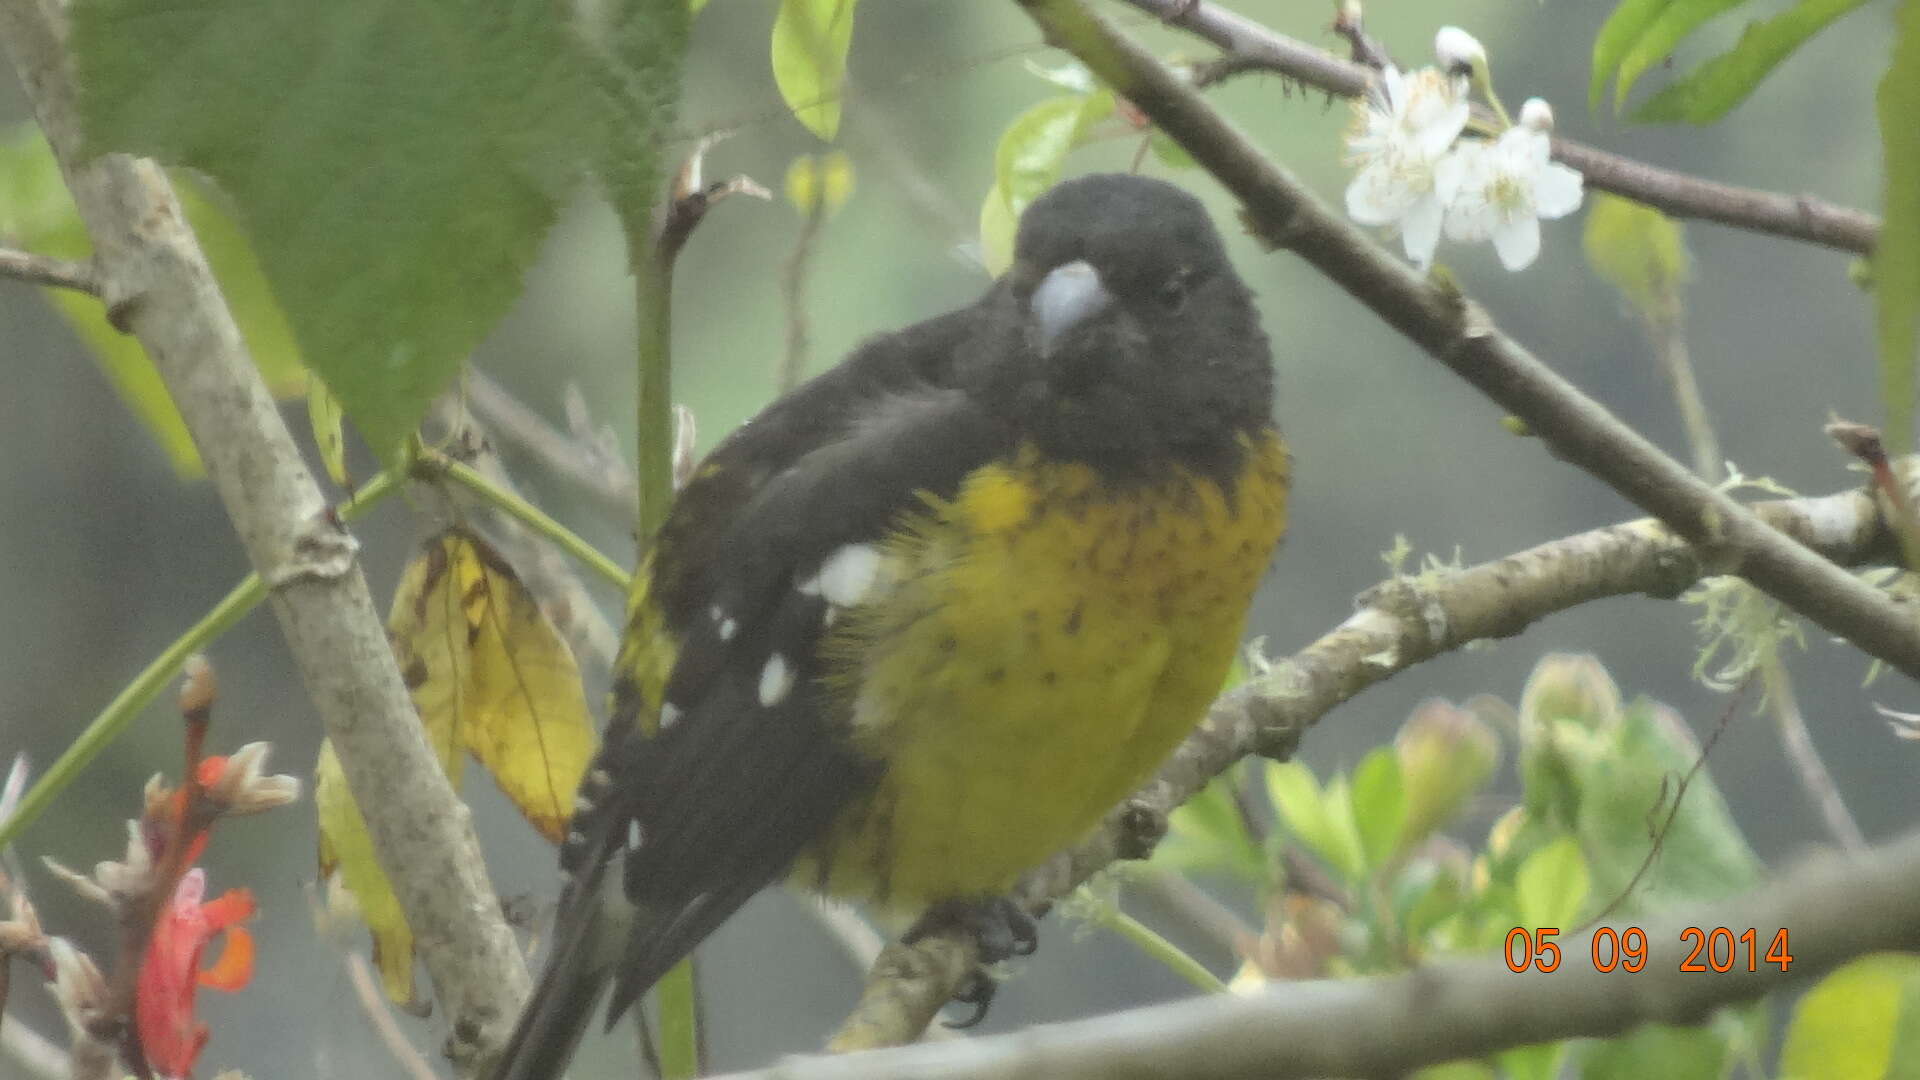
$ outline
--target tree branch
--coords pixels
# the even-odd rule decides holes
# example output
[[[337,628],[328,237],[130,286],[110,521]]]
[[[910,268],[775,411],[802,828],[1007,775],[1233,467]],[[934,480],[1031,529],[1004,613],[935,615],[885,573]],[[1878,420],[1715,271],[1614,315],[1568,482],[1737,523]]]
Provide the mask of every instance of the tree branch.
[[[1146,857],[1163,830],[1168,813],[1250,752],[1285,760],[1306,730],[1329,710],[1399,671],[1476,641],[1514,636],[1544,616],[1599,599],[1636,593],[1671,599],[1713,571],[1698,550],[1655,520],[1640,519],[1566,537],[1472,568],[1393,577],[1362,593],[1356,613],[1303,650],[1216,701],[1200,728],[1181,745],[1153,781],[1110,814],[1090,840],[1047,863],[1020,884],[1015,897],[1036,915],[1117,859]],[[860,1001],[828,1046],[839,1051],[894,1045],[914,1040],[952,995],[974,962],[973,944],[963,937],[934,935],[909,946],[892,944],[881,954]],[[1749,512],[1836,562],[1856,564],[1897,558],[1898,542],[1868,491],[1854,490],[1824,496],[1757,503]]]
[[[1920,619],[1911,605],[1871,587],[1761,522],[1733,500],[1698,478],[1497,328],[1488,314],[1444,279],[1428,279],[1395,258],[1330,209],[1283,168],[1267,159],[1190,86],[1076,0],[1019,0],[1050,40],[1063,46],[1152,119],[1243,203],[1248,224],[1263,241],[1299,255],[1375,312],[1383,320],[1526,423],[1559,456],[1593,474],[1685,537],[1718,572],[1736,573],[1812,621],[1911,676],[1920,677]]]
[[[1616,1035],[1646,1022],[1698,1023],[1718,1007],[1755,998],[1872,951],[1920,946],[1920,834],[1864,855],[1827,854],[1739,898],[1639,920],[1648,943],[1646,969],[1632,976],[1602,973],[1591,962],[1591,932],[1559,943],[1565,958],[1557,971],[1516,974],[1498,957],[1440,961],[1394,977],[1288,982],[1256,995],[1216,995],[993,1037],[829,1058],[795,1058],[758,1072],[736,1074],[719,1080],[871,1080],[909,1076],[922,1080],[997,1080],[1041,1076],[1056,1080],[1169,1077],[1215,1080],[1402,1075],[1421,1067],[1535,1042]],[[1705,976],[1681,971],[1683,927],[1755,927],[1762,942],[1785,927],[1793,960],[1787,973],[1768,963]]]
[[[139,336],[177,404],[250,559],[272,590],[274,612],[367,821],[382,866],[392,882],[453,1027],[448,1052],[466,1068],[500,1040],[528,986],[527,973],[489,885],[467,808],[452,794],[426,745],[362,574],[354,541],[332,518],[243,342],[165,176],[154,163],[119,155],[85,158],[74,87],[65,54],[65,21],[58,0],[0,1],[0,36],[56,155],[93,243],[104,299],[115,322]]]
[[[1726,184],[1654,166],[1562,138],[1553,139],[1554,158],[1582,173],[1590,187],[1635,199],[1675,217],[1699,219],[1864,255],[1871,253],[1881,225],[1877,216],[1804,195],[1789,195]],[[1341,96],[1354,97],[1364,92],[1372,75],[1365,67],[1277,33],[1241,15],[1203,0],[1122,0],[1225,49],[1237,70],[1266,69]]]
[[[12,278],[38,285],[65,288],[96,296],[100,295],[99,283],[92,267],[87,264],[19,250],[0,248],[0,277]]]

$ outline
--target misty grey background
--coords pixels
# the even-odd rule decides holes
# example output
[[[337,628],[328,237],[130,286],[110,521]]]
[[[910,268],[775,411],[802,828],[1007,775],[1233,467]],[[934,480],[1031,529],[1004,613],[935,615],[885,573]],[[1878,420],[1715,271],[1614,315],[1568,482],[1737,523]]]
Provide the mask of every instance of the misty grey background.
[[[1209,202],[1259,300],[1279,357],[1280,417],[1298,459],[1292,531],[1248,628],[1284,655],[1340,622],[1401,532],[1417,550],[1476,561],[1637,514],[1610,490],[1498,427],[1498,411],[1291,256],[1263,254],[1240,233],[1231,203],[1200,173],[1173,175]],[[31,287],[0,281],[0,750],[48,763],[129,678],[232,585],[246,567],[209,486],[180,483],[67,328]],[[971,240],[999,132],[1022,109],[1056,91],[1024,70],[1024,60],[1058,63],[1012,4],[877,0],[859,9],[843,138],[857,169],[857,193],[820,239],[810,290],[816,369],[870,334],[967,302],[987,281],[959,249]],[[1708,129],[1634,129],[1585,110],[1586,57],[1609,4],[1481,0],[1438,3],[1372,3],[1369,27],[1408,61],[1423,62],[1438,24],[1460,23],[1485,41],[1509,107],[1536,93],[1554,102],[1563,134],[1714,178],[1878,207],[1872,88],[1885,64],[1891,5],[1871,5],[1813,43],[1726,122]],[[1697,223],[1687,228],[1698,276],[1689,293],[1692,353],[1727,455],[1744,469],[1816,494],[1858,482],[1819,431],[1827,412],[1878,420],[1869,300],[1848,282],[1846,256]],[[397,1074],[371,1038],[332,949],[365,946],[357,929],[317,932],[309,908],[315,874],[310,804],[222,826],[206,859],[212,889],[249,884],[261,898],[259,979],[244,995],[202,995],[214,1036],[202,1064],[280,1080]],[[1350,765],[1427,696],[1513,698],[1541,653],[1571,649],[1599,654],[1624,689],[1672,703],[1699,729],[1715,723],[1725,699],[1689,679],[1695,644],[1687,606],[1636,597],[1599,603],[1545,621],[1517,639],[1431,661],[1335,711],[1305,740],[1304,757],[1322,771]],[[579,382],[602,419],[631,441],[631,287],[610,215],[584,193],[477,363],[556,420],[565,382]],[[787,204],[736,200],[710,217],[682,262],[676,317],[677,398],[695,409],[706,446],[765,402],[784,337],[777,275],[799,225]],[[1503,272],[1490,250],[1443,247],[1441,257],[1509,331],[1643,432],[1685,459],[1674,408],[1644,343],[1613,292],[1583,266],[1577,219],[1547,224],[1542,260],[1519,276]],[[786,894],[761,896],[703,949],[716,1065],[736,1069],[815,1047],[852,1001],[859,978]],[[709,161],[713,174],[744,172],[777,189],[791,157],[820,147],[780,106],[766,60],[772,0],[723,0],[698,19],[683,118],[688,132],[739,128]],[[1892,739],[1869,705],[1920,706],[1910,682],[1893,675],[1862,691],[1863,659],[1818,634],[1790,663],[1815,739],[1870,838],[1906,829],[1920,748]],[[1039,954],[1003,990],[987,1031],[1186,995],[1184,983],[1107,936],[1075,934],[1050,919]],[[142,782],[156,769],[178,771],[178,718],[164,699],[23,837],[17,852],[82,865],[117,855]],[[271,617],[258,612],[210,650],[221,680],[215,748],[271,738],[278,769],[308,774],[320,732]],[[1741,716],[1718,744],[1711,768],[1759,852],[1776,863],[1824,839],[1763,718]],[[1345,184],[1338,139],[1349,110],[1256,76],[1216,91],[1218,104],[1330,201]],[[481,778],[470,782],[500,891],[551,900],[551,855]],[[383,604],[413,543],[434,525],[432,498],[392,503],[357,528]],[[537,499],[622,561],[632,559],[624,524],[522,460],[511,459]],[[51,928],[105,952],[108,923],[38,871],[29,880]],[[1238,8],[1292,35],[1333,47],[1326,3],[1244,0]],[[58,1023],[36,978],[15,979],[15,1011],[48,1032]],[[1077,152],[1072,171],[1127,167],[1136,139]],[[631,1043],[624,1034],[589,1055],[615,1075]],[[1207,56],[1202,43],[1150,29],[1166,54]],[[0,122],[26,115],[12,78],[0,79]],[[405,1024],[430,1049],[445,1035],[438,1018]],[[1704,36],[1730,42],[1739,20]],[[1201,954],[1224,975],[1228,958]]]

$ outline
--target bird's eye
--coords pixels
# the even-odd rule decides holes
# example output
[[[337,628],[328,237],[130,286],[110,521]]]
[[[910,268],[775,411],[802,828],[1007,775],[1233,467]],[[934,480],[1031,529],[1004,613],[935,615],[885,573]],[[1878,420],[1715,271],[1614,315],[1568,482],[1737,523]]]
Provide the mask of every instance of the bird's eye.
[[[1170,313],[1177,313],[1183,309],[1188,298],[1192,275],[1189,269],[1182,267],[1174,271],[1157,289],[1156,298],[1164,310]]]

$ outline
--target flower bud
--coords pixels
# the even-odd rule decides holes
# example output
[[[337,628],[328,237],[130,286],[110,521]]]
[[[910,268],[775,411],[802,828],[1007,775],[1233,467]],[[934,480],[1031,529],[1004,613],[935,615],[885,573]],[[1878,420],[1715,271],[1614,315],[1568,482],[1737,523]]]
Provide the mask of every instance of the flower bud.
[[[1554,123],[1552,108],[1544,99],[1537,97],[1530,97],[1523,105],[1520,112],[1520,126],[1544,133],[1551,133]]]
[[[1477,39],[1463,29],[1455,26],[1444,26],[1436,34],[1434,46],[1436,58],[1441,68],[1451,75],[1472,75],[1485,69],[1487,57],[1484,47]]]

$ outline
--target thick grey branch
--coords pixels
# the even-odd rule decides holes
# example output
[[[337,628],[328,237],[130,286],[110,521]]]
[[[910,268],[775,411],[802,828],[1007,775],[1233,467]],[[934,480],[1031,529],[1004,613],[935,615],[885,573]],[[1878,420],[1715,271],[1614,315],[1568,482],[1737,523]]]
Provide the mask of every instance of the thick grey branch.
[[[1355,615],[1307,647],[1216,702],[1200,728],[1176,752],[1153,781],[1112,813],[1090,840],[1051,861],[1021,883],[1017,898],[1038,913],[1117,859],[1145,857],[1168,813],[1250,752],[1285,759],[1308,727],[1339,704],[1406,668],[1476,641],[1512,637],[1543,616],[1599,599],[1636,593],[1672,598],[1711,572],[1697,550],[1654,519],[1641,519],[1574,535],[1464,570],[1394,577],[1364,592]],[[914,1040],[951,996],[973,963],[972,943],[959,936],[933,936],[909,946],[889,945],[870,975],[861,1000],[828,1046],[839,1051],[894,1045]],[[1836,562],[1854,564],[1896,558],[1897,543],[1870,494],[1861,489],[1820,497],[1759,502],[1749,512]]]
[[[490,887],[467,810],[447,786],[419,726],[349,540],[333,520],[251,359],[165,176],[154,163],[121,155],[84,158],[75,92],[64,50],[65,18],[57,0],[0,1],[0,38],[27,91],[92,239],[104,296],[115,321],[139,337],[176,401],[250,559],[265,581],[276,582],[272,607],[369,825],[379,860],[393,883],[453,1028],[451,1052],[463,1063],[498,1041],[528,985],[527,973]]]
[[[1785,194],[1735,186],[1665,169],[1561,138],[1553,139],[1554,158],[1583,173],[1589,186],[1634,199],[1676,217],[1694,218],[1861,254],[1871,253],[1881,224],[1874,215],[1807,196]],[[1218,5],[1190,0],[1123,0],[1219,46],[1238,65],[1267,69],[1341,96],[1354,97],[1365,91],[1370,75],[1365,67],[1282,35]]]
[[[1515,974],[1498,957],[1442,961],[1393,977],[1284,983],[1255,996],[1217,995],[994,1037],[827,1058],[802,1058],[720,1080],[1003,1080],[1040,1076],[1054,1080],[1223,1080],[1402,1075],[1424,1066],[1536,1042],[1615,1035],[1647,1022],[1696,1023],[1720,1006],[1751,1000],[1872,951],[1920,947],[1920,834],[1867,854],[1827,854],[1740,898],[1638,920],[1647,937],[1646,969],[1629,977],[1596,970],[1590,933],[1558,942],[1564,956],[1557,971]],[[1713,974],[1684,973],[1683,927],[1755,928],[1761,944],[1785,927],[1793,960],[1786,974],[1770,963]]]

